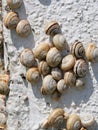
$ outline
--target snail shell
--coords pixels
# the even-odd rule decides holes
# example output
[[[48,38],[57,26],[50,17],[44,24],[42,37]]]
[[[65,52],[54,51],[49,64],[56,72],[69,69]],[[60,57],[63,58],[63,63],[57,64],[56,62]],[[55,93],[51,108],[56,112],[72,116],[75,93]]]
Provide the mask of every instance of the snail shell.
[[[81,123],[84,127],[87,127],[92,126],[95,121],[94,117],[90,114],[86,114],[84,115],[80,115]]]
[[[26,20],[21,20],[18,24],[16,28],[16,31],[18,35],[22,37],[26,37],[30,35],[31,31],[31,27],[28,21]]]
[[[38,82],[39,78],[40,78],[40,74],[39,73],[38,68],[31,68],[27,71],[26,76],[26,78],[29,82],[34,83]]]
[[[77,60],[74,66],[74,72],[76,76],[77,77],[81,77],[79,78],[85,77],[88,71],[88,65],[86,61],[82,59],[78,59],[80,60]]]
[[[85,50],[82,43],[80,41],[76,40],[73,44],[71,48],[71,53],[77,58],[84,58],[85,54]]]
[[[0,125],[6,124],[7,118],[5,114],[0,112]]]
[[[0,130],[7,130],[6,124],[0,126]]]
[[[52,36],[56,35],[56,34],[60,33],[60,26],[57,21],[52,21],[46,24],[44,29],[46,34]]]
[[[87,129],[83,127],[79,130],[87,130]]]
[[[27,67],[33,67],[33,66],[35,62],[34,54],[33,54],[32,50],[28,49],[24,49],[21,54],[20,56],[20,60],[21,64]]]
[[[52,68],[51,73],[52,76],[55,80],[59,81],[62,77],[62,72],[57,66],[56,68]]]
[[[40,90],[42,90],[42,94],[52,94],[56,89],[56,81],[53,79],[51,75],[48,75],[44,77],[42,85],[42,89]]]
[[[52,100],[57,101],[60,99],[61,95],[56,89],[53,94],[51,96]]]
[[[44,42],[40,44],[34,49],[33,53],[34,52],[35,59],[36,58],[38,59],[41,60],[45,59],[48,52],[50,48],[49,44],[48,44]]]
[[[13,12],[9,12],[4,19],[4,24],[7,29],[15,29],[19,21],[19,17],[17,13]]]
[[[98,49],[94,43],[89,43],[86,50],[86,56],[88,60],[88,61],[95,62],[93,61],[98,61]]]
[[[58,81],[57,85],[57,89],[61,94],[64,93],[67,88],[66,84],[65,83],[64,79],[62,79]]]
[[[12,9],[16,9],[20,7],[22,3],[22,0],[7,0],[7,5]]]
[[[38,66],[39,71],[41,74],[45,76],[46,75],[50,72],[50,68],[47,63],[48,62],[42,61],[41,61]]]
[[[58,50],[62,50],[66,49],[67,43],[65,38],[62,34],[58,34],[54,36],[53,39],[53,43]]]
[[[76,79],[76,77],[72,71],[68,71],[70,72],[66,72],[64,75],[65,84],[70,87],[75,85]]]
[[[62,59],[61,68],[62,70],[67,71],[71,69],[72,69],[75,64],[75,59],[73,55],[70,54],[66,56]]]
[[[59,50],[58,50],[54,47],[50,49],[47,54],[46,59],[47,62],[49,66],[54,67],[58,66],[60,63],[62,59],[62,57]]]
[[[72,116],[71,114],[67,120],[66,125],[67,130],[80,130],[81,126],[81,122],[80,117],[76,114],[72,114]]]
[[[76,85],[74,85],[78,88],[83,88],[85,84],[85,82],[83,78],[80,78],[76,80]]]

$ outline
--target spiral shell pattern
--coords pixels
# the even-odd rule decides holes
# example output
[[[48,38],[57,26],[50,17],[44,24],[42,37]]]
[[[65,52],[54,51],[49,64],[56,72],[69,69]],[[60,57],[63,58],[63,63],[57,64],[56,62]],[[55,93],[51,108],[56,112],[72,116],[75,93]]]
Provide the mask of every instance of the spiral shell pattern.
[[[5,0],[7,1],[7,5],[12,9],[16,9],[20,7],[22,3],[22,0]]]
[[[57,85],[57,89],[61,94],[64,93],[67,88],[66,84],[65,83],[64,79],[62,79],[58,81]]]
[[[62,77],[62,71],[58,68],[52,68],[51,73],[52,77],[56,80],[59,81]]]

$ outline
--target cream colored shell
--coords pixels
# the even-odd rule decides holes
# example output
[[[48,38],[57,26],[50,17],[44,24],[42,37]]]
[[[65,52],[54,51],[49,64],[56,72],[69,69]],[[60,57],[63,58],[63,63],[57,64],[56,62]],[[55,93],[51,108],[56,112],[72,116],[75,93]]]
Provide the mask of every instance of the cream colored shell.
[[[71,114],[67,120],[66,125],[67,130],[80,130],[81,126],[81,122],[80,117],[76,114],[72,114],[72,116]]]
[[[40,59],[38,60],[42,60],[45,59],[48,52],[50,48],[49,44],[45,42],[40,43],[34,50],[33,50],[35,58]]]
[[[42,94],[52,94],[56,89],[56,85],[57,85],[55,80],[53,79],[51,75],[48,75],[44,77],[42,84],[42,89],[41,90]]]
[[[87,129],[83,127],[79,130],[87,130]]]
[[[9,12],[5,17],[4,20],[4,24],[7,29],[15,29],[17,25],[19,22],[19,17],[17,13],[13,12]]]
[[[60,63],[62,59],[62,57],[59,50],[54,47],[50,49],[47,54],[46,59],[47,62],[49,66],[53,67],[57,67]]]
[[[59,81],[62,77],[62,72],[57,66],[56,68],[52,68],[51,73],[52,76],[55,80]]]
[[[0,125],[2,125],[6,124],[7,118],[7,116],[3,113],[0,112]]]
[[[62,79],[58,81],[57,85],[57,89],[61,94],[65,92],[67,88],[67,87],[65,83],[64,79]]]
[[[31,49],[25,49],[21,52],[20,59],[21,64],[27,67],[33,67],[34,63],[35,65],[35,60],[34,55]]]
[[[40,78],[40,74],[39,73],[38,68],[31,68],[27,71],[26,76],[26,78],[29,82],[34,83],[38,82],[39,78]]]
[[[16,9],[20,7],[22,3],[22,0],[6,0],[8,6],[12,9]]]
[[[66,49],[67,43],[65,38],[64,35],[60,34],[58,34],[54,36],[53,39],[53,43],[58,50],[62,50]]]
[[[76,80],[76,82],[75,86],[78,88],[83,88],[85,85],[85,81],[84,80],[86,79],[80,78]]]
[[[16,28],[16,31],[18,35],[22,37],[26,37],[30,35],[31,31],[31,27],[29,22],[27,21],[29,20],[21,20],[18,24]]]
[[[66,71],[70,70],[74,67],[75,63],[75,57],[74,59],[73,55],[70,54],[66,56],[62,59],[61,68],[62,70]]]

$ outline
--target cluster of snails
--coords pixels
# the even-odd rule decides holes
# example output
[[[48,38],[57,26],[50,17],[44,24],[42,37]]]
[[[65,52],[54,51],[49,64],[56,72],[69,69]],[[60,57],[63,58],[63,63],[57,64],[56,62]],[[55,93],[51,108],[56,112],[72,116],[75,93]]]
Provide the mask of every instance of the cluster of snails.
[[[64,129],[67,130],[87,130],[88,127],[92,125],[93,125],[93,124],[95,121],[94,117],[90,114],[88,115],[84,115],[82,116],[75,113],[71,114],[68,113],[63,110],[64,109],[59,108],[55,108],[50,114],[46,120],[42,123],[41,127],[42,129],[46,129],[52,127],[63,130],[64,128],[62,128],[62,126],[66,128]]]
[[[10,8],[10,9],[8,13],[5,17],[4,20],[4,24],[6,28],[12,30],[12,29],[16,29],[17,34],[21,37],[25,37],[29,36],[31,32],[31,28],[30,24],[27,19],[20,20],[18,13],[13,11],[15,9],[19,8],[21,6],[22,2],[22,0],[7,0],[7,6],[5,6]]]

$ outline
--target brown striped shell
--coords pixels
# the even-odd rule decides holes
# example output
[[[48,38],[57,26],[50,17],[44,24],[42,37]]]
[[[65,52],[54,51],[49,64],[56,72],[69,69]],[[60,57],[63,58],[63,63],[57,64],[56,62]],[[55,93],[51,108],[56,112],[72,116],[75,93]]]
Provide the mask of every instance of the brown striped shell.
[[[73,69],[76,76],[77,77],[81,77],[79,78],[85,77],[88,71],[88,65],[86,61],[82,59],[78,59],[80,60],[77,60],[74,66],[74,69]]]
[[[73,55],[77,58],[84,58],[85,54],[85,50],[82,43],[80,41],[76,40],[72,45],[71,50],[72,55]]]
[[[31,27],[29,22],[27,21],[29,20],[21,20],[18,24],[16,28],[16,31],[18,35],[22,37],[26,37],[30,35],[31,31]]]
[[[46,94],[52,94],[56,89],[56,85],[57,85],[55,80],[53,79],[51,75],[46,75],[48,76],[45,76],[43,80],[42,85],[41,91],[43,95]]]
[[[49,66],[53,67],[57,67],[60,63],[62,59],[62,57],[59,50],[54,47],[50,49],[47,54],[46,59],[47,62]]]
[[[65,92],[67,88],[67,87],[65,83],[64,79],[62,79],[58,81],[57,85],[57,89],[61,94]]]
[[[27,67],[33,67],[34,63],[35,65],[35,60],[34,55],[31,49],[25,49],[21,52],[20,59],[21,64]]]
[[[37,60],[41,60],[45,59],[48,52],[50,48],[49,44],[45,42],[40,43],[34,50],[33,50],[35,58],[39,59]]]
[[[59,81],[62,77],[62,72],[57,66],[56,68],[52,68],[51,73],[52,76],[55,80]]]
[[[17,13],[13,12],[9,12],[5,17],[4,20],[4,24],[7,29],[15,29],[17,25],[19,22],[19,17]]]
[[[75,64],[75,59],[73,55],[70,54],[66,56],[62,59],[61,68],[62,70],[67,71],[72,69]]]
[[[60,33],[60,26],[57,21],[53,21],[46,23],[46,24],[44,29],[46,34],[52,36],[56,35],[56,34]]]
[[[16,9],[20,7],[22,3],[22,0],[6,0],[8,6],[12,9]]]
[[[28,69],[28,70],[26,74],[26,78],[29,82],[34,83],[38,82],[39,78],[40,78],[40,74],[39,73],[38,68],[32,68]]]

